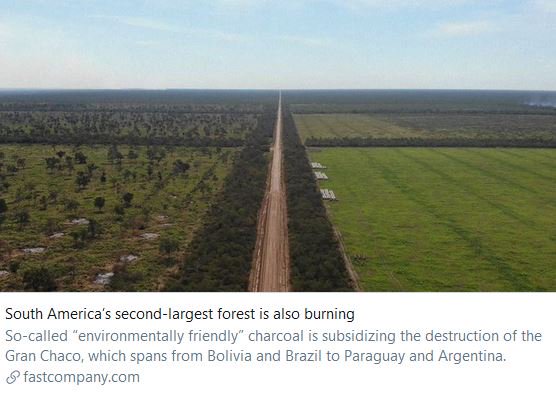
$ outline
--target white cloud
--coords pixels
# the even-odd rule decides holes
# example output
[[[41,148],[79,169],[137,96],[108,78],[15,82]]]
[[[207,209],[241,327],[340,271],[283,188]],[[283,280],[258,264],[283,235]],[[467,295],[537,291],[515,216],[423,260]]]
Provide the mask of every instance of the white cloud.
[[[542,12],[556,13],[556,1],[554,0],[534,0],[533,2],[533,6]]]
[[[151,40],[139,40],[135,41],[135,43],[136,45],[144,47],[156,47],[160,45],[160,43],[159,41]]]
[[[249,36],[242,34],[228,32],[212,29],[191,29],[188,31],[192,34],[215,40],[230,42],[245,42],[250,40]]]
[[[306,46],[317,47],[327,46],[331,43],[327,40],[318,38],[298,36],[288,35],[284,35],[277,37],[280,40],[288,42],[295,44],[298,44]]]
[[[468,21],[464,22],[447,22],[439,25],[430,33],[433,36],[449,38],[456,37],[464,37],[475,36],[493,32],[498,30],[497,26],[493,23],[488,21]]]
[[[474,3],[478,0],[315,0],[320,2],[333,3],[336,5],[354,9],[369,8],[391,9],[408,8],[418,9],[419,8],[446,8],[458,5]]]
[[[9,37],[9,33],[6,29],[5,26],[0,25],[0,45],[6,44]]]
[[[215,2],[218,6],[231,7],[239,7],[243,8],[246,7],[259,6],[267,2],[266,0],[219,0]]]
[[[344,7],[355,8],[365,7],[380,8],[390,8],[409,7],[413,8],[426,7],[449,7],[454,5],[474,3],[480,0],[216,0],[211,3],[218,7],[226,6],[229,7],[252,7],[268,5],[270,3],[277,5],[310,5],[320,3],[329,4],[333,4]],[[496,2],[500,0],[483,0],[482,3],[489,1]]]
[[[149,18],[128,16],[102,15],[93,15],[91,18],[107,20],[120,24],[137,28],[173,33],[184,34],[192,36],[197,36],[214,40],[233,42],[243,42],[249,40],[248,36],[241,34],[223,31],[215,29],[187,28],[180,27],[158,20]],[[147,46],[152,45],[152,41],[137,41],[136,43],[140,45]]]
[[[502,0],[213,0],[204,2],[192,0],[145,0],[144,5],[151,8],[182,9],[188,9],[201,4],[217,10],[221,12],[240,12],[252,9],[266,9],[270,6],[276,6],[289,9],[309,8],[316,5],[321,4],[330,5],[341,8],[346,8],[354,10],[369,9],[390,9],[409,8],[413,9],[424,8],[431,9],[452,7],[456,5],[493,3],[498,3]]]
[[[98,19],[102,19],[111,21],[133,27],[142,28],[146,29],[178,33],[183,31],[178,27],[165,22],[148,18],[141,17],[123,16],[99,15],[93,15],[92,18]]]
[[[105,80],[111,77],[112,73],[105,65],[88,55],[78,43],[72,39],[59,28],[46,25],[36,19],[17,19],[13,18],[9,20],[0,20],[0,36],[6,36],[7,40],[2,45],[0,52],[0,86],[13,88],[24,87],[37,88],[60,87],[64,88],[106,86],[112,83]]]

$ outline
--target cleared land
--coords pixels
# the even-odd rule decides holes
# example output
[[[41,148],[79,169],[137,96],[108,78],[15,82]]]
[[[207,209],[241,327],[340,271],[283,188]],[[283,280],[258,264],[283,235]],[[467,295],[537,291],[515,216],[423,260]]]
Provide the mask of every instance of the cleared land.
[[[6,201],[8,210],[0,227],[0,271],[4,272],[0,277],[0,290],[22,290],[33,278],[24,279],[26,272],[40,267],[47,267],[59,290],[157,290],[182,258],[188,244],[197,229],[202,225],[205,213],[218,194],[239,150],[234,148],[169,148],[161,147],[119,146],[120,159],[113,148],[105,146],[90,146],[0,145],[0,198]],[[116,273],[110,287],[97,282],[99,274]],[[77,181],[80,171],[89,182],[80,186]],[[33,254],[24,249],[44,247],[44,252]],[[102,207],[94,206],[97,196],[105,199]],[[71,222],[77,219],[85,219],[98,225],[93,228],[85,221]],[[78,152],[86,158],[85,164],[77,162]],[[46,158],[60,160],[48,168]],[[132,198],[126,202],[126,193],[132,194]]]
[[[368,137],[377,138],[408,137],[416,137],[424,135],[424,133],[395,125],[379,118],[363,114],[318,114],[302,115],[296,114],[294,118],[303,142],[310,138],[364,138]]]
[[[384,115],[383,119],[400,127],[412,129],[428,137],[435,137],[439,138],[452,136],[460,138],[487,139],[503,138],[510,139],[523,139],[532,137],[547,141],[554,140],[556,133],[556,115],[544,114],[508,114],[486,113],[471,113],[463,114],[459,113],[430,114],[424,113],[422,114],[406,114]]]
[[[474,114],[449,113],[437,114],[406,114],[402,113],[394,114],[296,114],[295,118],[302,140],[309,145],[317,145],[328,140],[337,140],[338,144],[349,143],[358,144],[367,139],[398,140],[452,140],[485,142],[492,141],[501,141],[508,143],[527,140],[552,142],[556,141],[556,115],[520,114],[494,114],[490,113]],[[354,142],[346,142],[347,138]]]
[[[370,149],[348,148],[330,148],[310,151],[310,157],[328,167],[325,172],[331,179],[320,183],[334,190],[340,202],[327,202],[334,223],[342,233],[349,254],[359,275],[362,289],[370,291],[495,291],[556,290],[556,180],[556,149],[451,149],[381,148]]]

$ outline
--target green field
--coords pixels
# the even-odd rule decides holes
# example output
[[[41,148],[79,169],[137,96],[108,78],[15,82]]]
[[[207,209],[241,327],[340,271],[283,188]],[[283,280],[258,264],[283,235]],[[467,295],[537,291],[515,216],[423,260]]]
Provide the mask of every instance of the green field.
[[[339,202],[327,202],[333,222],[341,232],[364,291],[556,291],[556,283],[556,150],[550,149],[368,148],[328,148],[310,151],[311,159],[329,167],[325,171],[331,180],[321,182],[321,187],[333,189],[339,198]]]
[[[113,289],[142,290],[157,290],[182,258],[187,245],[203,222],[205,212],[218,194],[239,150],[234,148],[156,148],[119,146],[121,159],[109,159],[107,146],[86,147],[33,145],[1,145],[0,150],[0,196],[8,205],[0,229],[0,290],[20,290],[25,288],[25,272],[43,266],[49,270],[59,290],[103,290],[106,286],[95,283],[98,274],[116,272],[121,280],[113,280]],[[90,234],[88,224],[76,224],[71,221],[82,218],[99,223],[98,233]],[[164,251],[159,249],[160,242],[174,239],[180,249]],[[76,181],[80,173],[91,173],[89,183],[80,188]],[[51,168],[47,167],[45,158],[55,158],[64,153],[59,163]],[[26,248],[45,248],[44,252],[35,254],[24,253]],[[94,202],[98,196],[106,199],[103,208],[95,207]],[[86,156],[86,163],[77,163],[76,158],[78,151]],[[123,197],[126,193],[134,195],[127,207]],[[28,212],[28,222],[20,222],[21,212]],[[189,165],[184,171],[176,166],[178,160]],[[133,261],[121,261],[130,254],[138,258]],[[150,233],[151,239],[141,238]]]

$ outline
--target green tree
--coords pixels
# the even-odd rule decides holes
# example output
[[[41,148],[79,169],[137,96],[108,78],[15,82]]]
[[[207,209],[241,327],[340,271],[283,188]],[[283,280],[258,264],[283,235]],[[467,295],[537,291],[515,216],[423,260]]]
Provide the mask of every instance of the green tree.
[[[55,190],[50,190],[49,193],[48,197],[50,201],[56,203],[58,198],[59,192]]]
[[[115,214],[119,216],[123,216],[125,214],[125,210],[123,206],[120,204],[119,204],[115,206],[114,209]]]
[[[54,277],[51,271],[44,267],[36,267],[28,270],[24,272],[23,277],[23,281],[26,289],[29,289],[35,291],[55,291],[57,287]]]
[[[84,248],[88,237],[89,237],[89,233],[87,228],[81,228],[71,233],[74,242],[73,245],[74,248],[79,249]]]
[[[66,163],[66,166],[68,170],[68,172],[72,172],[74,168],[73,160],[72,157],[68,156],[67,155],[65,159]]]
[[[76,211],[79,207],[80,206],[79,202],[73,199],[68,199],[64,201],[64,206],[65,210],[70,211]]]
[[[20,168],[25,168],[26,164],[26,159],[24,158],[18,158],[16,162],[17,166]]]
[[[179,241],[176,239],[168,237],[164,237],[160,239],[159,247],[159,251],[162,253],[169,254],[171,253],[179,250]]]
[[[38,203],[39,209],[39,210],[43,211],[47,209],[48,207],[48,198],[46,195],[42,195],[39,199]]]
[[[81,171],[80,170],[77,174],[76,179],[76,183],[79,189],[80,190],[84,189],[89,183],[91,178],[89,174]]]
[[[53,171],[60,163],[60,159],[55,157],[47,157],[49,158],[45,158],[46,166],[48,171]]]
[[[102,232],[102,228],[100,224],[95,220],[91,219],[89,222],[87,230],[90,238],[94,239],[98,237]]]
[[[92,163],[91,163],[87,165],[87,170],[89,175],[92,176],[92,175],[97,168],[98,170],[98,166],[96,164]]]
[[[81,152],[82,151],[77,151],[74,156],[75,160],[78,164],[86,164],[87,160],[87,159],[86,155]]]
[[[183,174],[187,172],[188,169],[189,171],[190,166],[189,164],[185,162],[180,159],[177,159],[173,164],[173,174],[176,175]]]
[[[107,157],[109,161],[113,162],[115,161],[119,163],[123,159],[123,155],[122,154],[118,149],[116,145],[111,145],[107,153]]]
[[[105,204],[105,198],[101,197],[96,197],[94,201],[94,206],[98,209],[99,213],[103,208]]]
[[[21,264],[21,262],[19,261],[11,261],[8,266],[9,271],[12,273],[17,273],[18,270]]]
[[[19,224],[20,228],[29,223],[30,219],[30,215],[28,211],[24,210],[21,210],[15,213],[15,221]]]
[[[123,196],[122,198],[124,203],[124,206],[127,208],[131,207],[131,203],[134,197],[132,193],[126,192]]]

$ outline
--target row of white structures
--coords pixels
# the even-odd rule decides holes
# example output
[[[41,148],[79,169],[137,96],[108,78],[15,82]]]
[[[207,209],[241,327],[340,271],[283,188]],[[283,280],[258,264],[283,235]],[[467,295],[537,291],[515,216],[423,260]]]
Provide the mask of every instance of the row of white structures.
[[[320,189],[321,195],[324,200],[330,200],[334,201],[337,200],[335,193],[331,190],[327,189]],[[324,172],[316,171],[315,170],[314,174],[317,180],[328,180],[329,178]],[[314,169],[326,169],[326,167],[321,164],[317,162],[312,162],[310,166]]]
[[[315,171],[314,174],[317,180],[328,180],[328,176],[325,173],[321,172]]]
[[[337,200],[337,199],[334,192],[332,190],[326,189],[322,189],[320,190],[322,198],[326,200],[330,200],[334,201]]]

